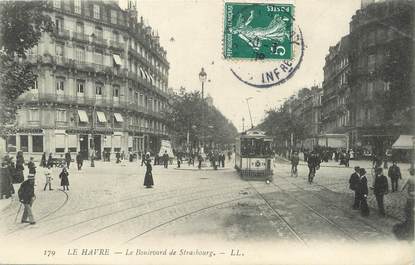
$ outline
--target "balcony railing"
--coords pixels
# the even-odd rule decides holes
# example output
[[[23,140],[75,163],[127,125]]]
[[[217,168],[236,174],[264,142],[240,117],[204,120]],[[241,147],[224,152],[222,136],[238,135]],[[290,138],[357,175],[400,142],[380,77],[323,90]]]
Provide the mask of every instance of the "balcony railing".
[[[93,36],[90,38],[92,39],[92,43],[96,44],[97,45],[103,46],[107,46],[107,40],[101,37]]]
[[[89,36],[85,34],[76,32],[73,32],[72,39],[75,40],[83,42],[89,42]]]
[[[70,31],[68,30],[63,29],[59,30],[56,30],[54,31],[54,35],[55,37],[60,38],[69,39],[70,37]]]
[[[116,48],[119,49],[124,49],[124,47],[122,43],[118,42],[119,41],[110,40],[110,47]]]

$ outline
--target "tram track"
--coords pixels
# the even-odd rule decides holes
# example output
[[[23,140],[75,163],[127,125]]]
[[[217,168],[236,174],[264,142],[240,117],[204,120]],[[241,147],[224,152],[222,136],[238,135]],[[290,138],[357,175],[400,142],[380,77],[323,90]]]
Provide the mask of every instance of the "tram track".
[[[108,217],[117,214],[130,210],[136,209],[145,206],[149,203],[156,203],[172,199],[177,199],[184,196],[187,196],[195,194],[199,194],[208,191],[217,190],[228,189],[228,187],[224,187],[219,189],[216,187],[208,189],[195,191],[191,193],[188,193],[177,196],[173,196],[162,198],[164,199],[156,200],[152,200],[129,207],[114,211],[101,215],[90,218],[77,223],[72,224],[62,228],[57,229],[53,231],[46,233],[41,236],[36,238],[40,238],[54,234],[76,226],[84,224],[104,217]],[[242,188],[246,188],[246,185],[236,186],[235,191],[239,190]],[[223,193],[218,193],[221,194]]]
[[[69,216],[74,216],[72,215],[77,214],[92,210],[95,210],[99,208],[104,208],[113,205],[117,205],[117,204],[137,199],[143,198],[152,197],[156,195],[160,195],[169,194],[173,192],[178,193],[180,193],[184,191],[198,187],[200,185],[190,185],[179,189],[172,189],[164,191],[157,192],[145,194],[140,195],[136,196],[122,198],[118,200],[108,203],[101,204],[86,208],[80,210],[74,211],[47,219],[46,222]],[[230,185],[234,182],[229,182]],[[199,192],[202,191],[206,191],[204,190],[199,190]],[[210,188],[213,189],[217,187],[215,187]]]
[[[212,198],[223,195],[223,193],[217,193],[213,194],[183,201],[165,206],[152,210],[127,218],[118,221],[89,232],[72,239],[69,243],[71,243],[90,236],[101,232],[108,229],[113,228],[117,226],[137,219],[141,217],[149,215],[154,213],[158,213],[162,211],[187,204],[205,199]],[[195,213],[221,205],[226,203],[243,199],[250,197],[245,195],[247,194],[242,195],[238,193],[237,198],[230,199],[225,201],[205,207],[199,208],[196,210],[174,218],[169,221],[160,224],[144,231],[146,233],[154,230],[160,227],[168,224]],[[129,240],[130,241],[140,236],[144,232],[142,232]],[[239,190],[238,188],[234,190],[230,190],[231,192]]]
[[[184,214],[157,225],[152,227],[153,228],[148,229],[133,237],[124,242],[123,244],[126,244],[146,234],[159,228],[167,225],[179,220],[195,214],[198,213],[229,203],[237,201],[248,198],[250,197],[242,197],[244,198],[239,198],[228,200],[218,203],[192,211],[188,213]]]
[[[289,197],[293,199],[300,204],[309,210],[322,219],[326,222],[334,227],[338,230],[342,232],[347,238],[352,240],[353,241],[357,242],[358,240],[340,225],[336,222],[325,216],[321,214],[316,210],[308,204],[289,193],[274,182],[272,182],[272,185],[276,187]]]
[[[319,199],[332,207],[337,209],[341,211],[342,213],[347,214],[351,214],[345,209],[340,207],[326,197],[324,197],[320,194],[312,193],[311,194],[305,189],[299,185],[293,182],[291,182],[285,177],[279,177],[281,178],[292,185],[300,189],[310,196],[319,198]],[[363,223],[373,231],[383,235],[388,236],[391,234],[387,233],[379,229],[368,222],[365,219],[358,216],[354,218],[356,218]],[[334,192],[323,185],[319,184],[314,184],[324,189],[329,192]],[[330,201],[329,202],[329,203],[326,202]]]
[[[279,220],[283,221],[283,222],[289,230],[299,242],[306,246],[307,246],[307,243],[305,241],[299,234],[291,224],[279,213],[261,193],[249,182],[248,181],[249,184],[256,193],[260,199],[262,199],[269,208],[275,213]]]
[[[49,212],[45,215],[36,220],[39,222],[47,218],[47,217],[52,215],[60,210],[67,204],[69,200],[69,196],[68,193],[62,190],[58,190],[63,193],[64,193],[65,197],[64,202],[52,211]],[[30,226],[30,224],[26,224],[16,229],[15,229],[5,234],[5,236],[8,236],[24,229]]]

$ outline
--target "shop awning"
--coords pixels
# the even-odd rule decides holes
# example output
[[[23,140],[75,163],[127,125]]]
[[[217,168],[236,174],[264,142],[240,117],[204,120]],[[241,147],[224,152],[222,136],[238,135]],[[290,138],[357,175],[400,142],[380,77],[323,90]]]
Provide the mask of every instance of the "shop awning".
[[[144,71],[140,66],[139,70],[140,68],[141,77],[146,78],[146,76]]]
[[[89,121],[88,116],[85,110],[78,110],[78,114],[79,116],[80,122],[83,122],[88,123]]]
[[[149,75],[145,69],[144,71],[146,79],[147,80],[149,80]]]
[[[149,76],[152,84],[153,82],[154,84],[154,79],[152,75],[150,73]]]
[[[95,112],[97,113],[98,121],[102,123],[106,123],[107,121],[106,117],[104,112],[99,111]]]
[[[114,116],[117,122],[124,122],[122,115],[119,113],[114,113]]]
[[[113,58],[115,63],[116,64],[121,66],[122,65],[122,61],[120,56],[116,54],[113,54]]]
[[[393,149],[412,149],[414,148],[414,144],[415,136],[411,135],[400,135],[399,137],[392,146]]]

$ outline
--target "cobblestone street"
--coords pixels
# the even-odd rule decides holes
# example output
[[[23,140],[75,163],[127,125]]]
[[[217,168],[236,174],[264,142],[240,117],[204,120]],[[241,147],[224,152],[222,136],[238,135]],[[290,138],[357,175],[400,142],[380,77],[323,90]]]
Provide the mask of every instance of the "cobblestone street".
[[[383,218],[378,216],[374,197],[370,194],[371,215],[367,218],[361,217],[359,212],[351,209],[353,195],[348,188],[348,179],[352,169],[322,166],[318,172],[314,183],[310,185],[306,181],[307,167],[301,164],[299,168],[299,177],[295,178],[289,176],[290,167],[288,163],[280,159],[275,165],[274,181],[270,183],[242,181],[228,162],[226,168],[215,171],[210,169],[197,170],[191,166],[184,165],[179,169],[173,164],[167,170],[161,166],[154,166],[155,188],[146,190],[142,185],[145,168],[138,163],[121,164],[97,162],[95,168],[90,168],[87,162],[82,170],[78,172],[72,165],[69,176],[70,191],[63,192],[59,186],[58,169],[54,169],[53,191],[43,191],[44,179],[42,169],[38,172],[36,180],[36,200],[33,207],[37,224],[33,226],[20,223],[20,216],[15,220],[19,205],[15,198],[11,200],[2,200],[1,231],[3,239],[24,244],[40,239],[45,244],[49,242],[65,244],[73,242],[81,243],[98,242],[126,243],[166,236],[189,236],[202,239],[206,236],[226,241],[241,240],[294,240],[307,244],[320,240],[342,242],[394,239],[391,230],[392,226],[401,220],[405,196],[402,192],[387,195],[385,200],[388,217]]]

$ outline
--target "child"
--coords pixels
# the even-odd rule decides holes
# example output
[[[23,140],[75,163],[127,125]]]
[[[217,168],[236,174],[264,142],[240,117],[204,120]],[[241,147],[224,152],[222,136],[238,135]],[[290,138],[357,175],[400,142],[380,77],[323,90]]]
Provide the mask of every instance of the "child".
[[[51,171],[50,166],[48,166],[45,172],[45,174],[46,182],[44,188],[44,192],[46,189],[47,185],[49,185],[49,190],[54,190],[51,187],[51,181],[53,178],[51,176]]]
[[[64,166],[61,173],[60,173],[59,177],[61,180],[61,185],[63,188],[64,191],[65,189],[66,188],[69,192],[69,183],[68,176],[69,174],[65,166]]]

